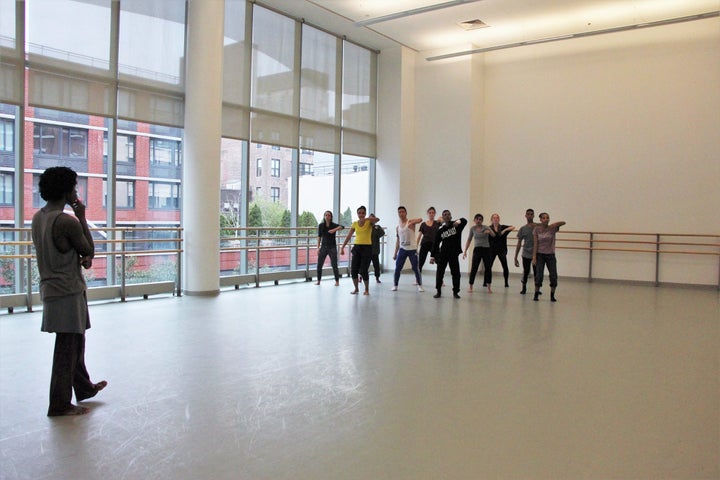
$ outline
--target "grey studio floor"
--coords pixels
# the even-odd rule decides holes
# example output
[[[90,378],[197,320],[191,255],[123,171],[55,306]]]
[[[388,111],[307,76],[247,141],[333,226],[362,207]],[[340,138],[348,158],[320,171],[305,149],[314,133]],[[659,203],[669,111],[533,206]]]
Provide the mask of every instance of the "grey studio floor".
[[[433,290],[418,294],[409,275],[403,275],[398,293],[390,291],[392,277],[385,273],[383,285],[372,284],[370,297],[350,295],[350,280],[344,277],[339,288],[327,277],[320,286],[302,282],[226,291],[214,298],[169,297],[90,305],[93,327],[87,334],[87,364],[94,381],[109,380],[109,387],[85,405],[92,409],[86,416],[54,418],[45,417],[54,336],[39,332],[40,312],[0,315],[0,478],[5,479],[481,479],[720,479],[720,297],[717,290],[600,283],[561,279],[557,303],[550,303],[548,292],[536,303],[530,295],[519,295],[519,280],[513,276],[510,288],[495,287],[495,293],[475,292],[433,300]]]

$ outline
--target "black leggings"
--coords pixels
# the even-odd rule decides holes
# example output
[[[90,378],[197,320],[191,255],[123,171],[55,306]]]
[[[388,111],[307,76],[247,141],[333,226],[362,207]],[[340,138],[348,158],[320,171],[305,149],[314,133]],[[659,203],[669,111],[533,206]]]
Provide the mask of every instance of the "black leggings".
[[[506,284],[508,283],[509,275],[509,269],[507,261],[507,251],[504,251],[491,249],[490,256],[490,268],[488,269],[490,272],[490,280],[486,282],[489,286],[492,280],[492,266],[494,263],[496,257],[498,258],[501,264],[503,272],[503,276]]]
[[[480,261],[482,260],[484,267],[484,284],[489,284],[491,280],[491,274],[490,270],[491,266],[490,261],[490,249],[487,247],[474,247],[472,257],[471,268],[469,280],[471,287],[474,283],[475,277],[479,269]]]
[[[419,253],[419,262],[418,264],[420,272],[422,272],[422,268],[424,264],[429,253],[431,252],[433,244],[432,242],[425,242],[421,243]]]

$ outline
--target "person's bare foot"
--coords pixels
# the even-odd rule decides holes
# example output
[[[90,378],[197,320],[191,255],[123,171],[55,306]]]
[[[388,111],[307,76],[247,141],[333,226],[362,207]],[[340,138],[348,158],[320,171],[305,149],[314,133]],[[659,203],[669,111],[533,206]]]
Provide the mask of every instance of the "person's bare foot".
[[[369,295],[369,291],[367,290],[366,289],[363,293],[363,295]]]
[[[339,286],[339,281],[335,281],[335,286]]]
[[[491,287],[488,283],[487,287],[488,293],[493,293],[491,289]]]
[[[473,291],[473,287],[471,284],[468,288],[468,293],[472,293]]]
[[[58,416],[66,416],[83,415],[89,413],[89,408],[77,406],[71,404],[68,408],[62,411],[57,412],[53,412],[49,411],[47,415],[51,417]]]
[[[315,282],[315,285],[320,285],[320,281],[319,280]]]
[[[93,385],[93,392],[90,394],[86,396],[80,398],[80,397],[77,398],[78,402],[81,401],[94,397],[97,393],[104,389],[108,384],[108,382],[104,380],[101,381]]]

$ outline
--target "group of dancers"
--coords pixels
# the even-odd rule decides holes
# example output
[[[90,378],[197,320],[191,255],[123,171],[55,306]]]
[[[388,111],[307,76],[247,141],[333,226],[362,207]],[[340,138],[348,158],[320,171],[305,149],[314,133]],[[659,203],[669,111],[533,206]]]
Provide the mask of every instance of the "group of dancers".
[[[473,247],[468,292],[473,292],[474,281],[482,261],[484,269],[483,285],[492,294],[492,267],[496,258],[501,262],[505,287],[509,287],[509,270],[507,260],[507,236],[516,228],[511,225],[502,225],[498,213],[492,214],[490,226],[483,224],[484,218],[482,214],[476,214],[462,249],[462,232],[468,223],[465,218],[453,219],[450,210],[443,210],[440,221],[435,219],[436,211],[434,207],[428,207],[426,221],[421,218],[408,218],[406,208],[401,205],[398,209],[398,221],[393,259],[395,263],[393,291],[397,291],[401,273],[407,260],[410,262],[418,292],[424,292],[422,281],[422,269],[429,255],[431,264],[437,264],[434,298],[441,298],[445,270],[450,267],[453,297],[459,299],[461,275],[458,257],[461,253],[464,260],[472,241]],[[516,267],[520,266],[517,255],[521,254],[523,270],[521,294],[526,294],[529,275],[532,269],[535,288],[533,300],[538,302],[546,266],[548,270],[551,291],[550,300],[556,302],[557,266],[555,254],[555,236],[565,221],[550,223],[548,213],[539,214],[540,224],[534,221],[535,213],[533,209],[527,209],[525,214],[526,224],[518,230],[514,262]],[[346,246],[355,234],[355,240],[352,250],[350,272],[354,287],[352,294],[359,294],[360,281],[364,286],[364,295],[369,295],[369,265],[374,262],[376,279],[379,284],[379,242],[385,231],[378,223],[380,219],[371,213],[368,217],[366,207],[362,206],[357,209],[358,219],[353,222],[340,249],[340,254],[344,255]],[[346,227],[333,222],[332,212],[326,210],[323,221],[318,228],[318,260],[316,285],[320,284],[325,260],[329,255],[337,287],[340,277],[337,260],[337,248],[336,233]]]

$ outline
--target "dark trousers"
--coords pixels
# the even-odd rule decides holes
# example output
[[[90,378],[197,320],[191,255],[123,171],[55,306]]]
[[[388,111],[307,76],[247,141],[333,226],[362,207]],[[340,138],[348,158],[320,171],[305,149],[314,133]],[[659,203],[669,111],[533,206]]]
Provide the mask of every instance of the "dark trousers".
[[[322,272],[326,257],[330,255],[331,265],[334,273],[335,281],[339,281],[340,276],[338,266],[337,247],[334,245],[330,246],[321,246],[321,247],[318,253],[317,274],[317,280],[320,281],[322,276]]]
[[[557,266],[555,254],[545,254],[537,253],[536,257],[537,259],[535,278],[536,291],[541,288],[543,281],[544,269],[546,265],[547,267],[549,275],[550,286],[553,291],[557,284]]]
[[[366,286],[369,279],[369,266],[371,262],[372,254],[372,245],[359,245],[355,244],[352,249],[351,272],[352,279],[357,279],[360,275],[366,284]]]
[[[484,285],[490,284],[491,277],[490,249],[487,247],[474,247],[471,262],[471,268],[469,280],[470,285],[474,284],[475,277],[479,268],[480,262],[482,260],[484,267]]]
[[[48,414],[63,412],[71,406],[72,392],[74,388],[75,396],[78,401],[91,397],[96,390],[91,382],[84,362],[85,342],[85,335],[76,333],[56,333],[56,337],[50,386],[50,403]]]
[[[536,273],[536,266],[532,265],[532,258],[528,258],[522,257],[523,273],[521,282],[524,286],[526,284],[528,279],[531,267],[532,267],[533,277],[533,281]]]
[[[379,257],[379,253],[377,254],[372,254],[371,258],[371,262],[373,266],[374,272],[376,279],[379,279],[381,273]],[[368,265],[368,269],[369,271],[369,267]]]
[[[432,249],[433,244],[430,241],[425,243],[421,243],[419,253],[419,261],[418,265],[419,267],[419,271],[422,272],[423,265],[424,265],[428,255]]]
[[[457,254],[452,254],[448,257],[442,254],[440,254],[436,260],[437,264],[436,281],[436,289],[438,294],[440,294],[444,275],[446,268],[449,264],[452,278],[453,289],[453,293],[458,294],[460,290],[460,280],[461,278],[459,262]]]
[[[507,261],[507,252],[505,251],[493,250],[491,247],[490,252],[490,260],[489,262],[490,268],[486,269],[486,272],[490,271],[489,276],[489,281],[485,281],[489,285],[492,280],[492,265],[494,264],[495,258],[498,258],[500,262],[502,267],[504,280],[506,285],[508,283],[509,275],[509,269]]]

